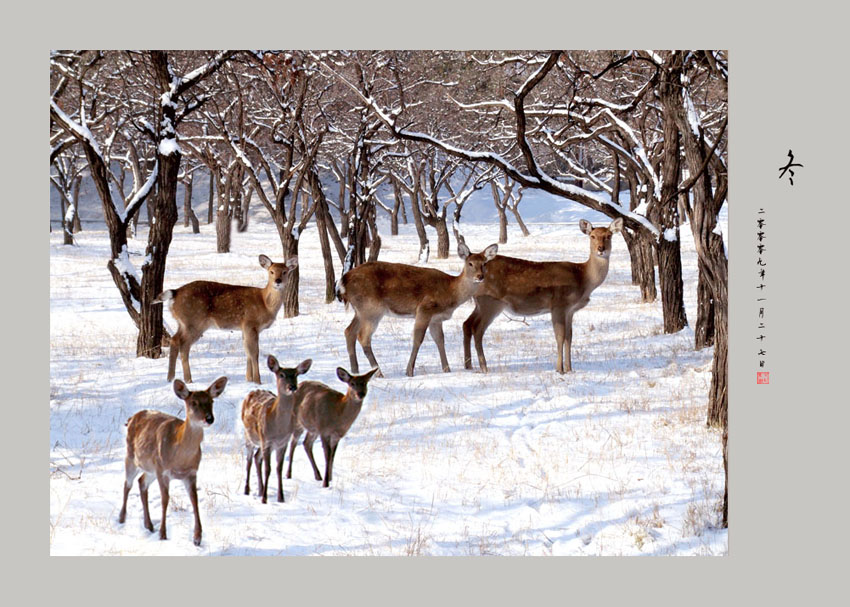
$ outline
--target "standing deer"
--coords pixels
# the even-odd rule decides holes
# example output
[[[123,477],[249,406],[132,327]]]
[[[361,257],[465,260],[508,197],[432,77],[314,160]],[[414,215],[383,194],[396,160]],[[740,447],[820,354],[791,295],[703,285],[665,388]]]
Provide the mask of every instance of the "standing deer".
[[[484,332],[500,312],[506,308],[519,315],[533,315],[550,312],[557,345],[556,369],[559,373],[572,372],[571,361],[572,323],[574,313],[588,304],[591,292],[604,281],[608,272],[612,236],[622,230],[623,222],[619,217],[607,227],[595,227],[583,218],[579,223],[581,231],[590,237],[590,256],[584,263],[562,262],[537,262],[497,255],[488,265],[485,280],[475,297],[475,309],[463,325],[465,369],[472,369],[470,341],[474,335],[480,369],[486,373],[487,368],[482,341]]]
[[[299,263],[297,257],[292,257],[284,263],[275,263],[265,255],[259,255],[259,263],[268,273],[268,282],[264,288],[239,286],[209,281],[194,281],[174,290],[166,290],[155,298],[154,303],[170,301],[172,313],[180,327],[171,340],[167,381],[174,379],[178,351],[181,356],[184,380],[188,383],[192,382],[189,364],[189,350],[210,326],[222,329],[241,329],[247,359],[246,380],[261,384],[258,360],[259,353],[258,334],[272,324],[283,302],[283,290],[291,273]]]
[[[271,450],[277,451],[277,473],[278,489],[277,502],[284,502],[281,474],[287,446],[292,433],[294,395],[298,385],[297,376],[308,372],[313,360],[308,359],[299,364],[296,368],[282,368],[275,357],[270,355],[267,362],[270,370],[275,374],[277,386],[277,395],[265,390],[255,390],[249,393],[243,401],[241,409],[241,418],[244,428],[247,461],[245,495],[250,495],[250,474],[252,458],[255,463],[259,493],[262,498],[262,503],[267,503],[268,482],[271,468]],[[265,471],[263,476],[261,462],[265,462]]]
[[[201,445],[204,435],[203,428],[213,423],[213,400],[223,392],[227,382],[227,377],[220,377],[204,391],[190,391],[182,381],[175,380],[173,386],[175,394],[185,402],[186,414],[185,420],[158,411],[144,410],[133,415],[127,422],[127,451],[125,461],[125,478],[122,507],[118,519],[122,525],[126,519],[127,501],[134,479],[141,472],[138,482],[144,514],[144,525],[150,532],[154,531],[148,507],[148,488],[156,477],[161,493],[162,513],[159,536],[162,541],[166,539],[166,513],[169,500],[169,486],[171,479],[183,480],[192,504],[194,515],[194,545],[200,545],[202,533],[198,507],[197,486],[197,472],[201,458]]]
[[[414,316],[413,346],[406,371],[406,376],[413,376],[416,358],[427,327],[438,348],[443,371],[450,372],[445,350],[442,323],[451,316],[455,309],[473,296],[485,278],[485,265],[497,256],[498,244],[489,245],[482,253],[472,254],[464,243],[459,243],[458,254],[464,262],[463,270],[459,276],[452,276],[435,269],[385,262],[367,262],[347,272],[342,278],[338,296],[344,303],[353,305],[356,315],[344,332],[352,370],[355,374],[359,371],[354,340],[359,342],[372,366],[380,371],[371,347],[371,338],[381,319],[388,312],[401,316]]]
[[[306,430],[303,445],[313,469],[316,480],[323,480],[313,457],[312,446],[317,437],[321,437],[325,458],[325,474],[323,487],[328,487],[331,480],[334,458],[339,441],[348,431],[360,412],[363,401],[367,393],[367,383],[378,370],[374,369],[363,375],[353,376],[341,367],[336,369],[338,378],[349,386],[345,394],[340,393],[319,382],[309,381],[303,382],[298,388],[295,399],[295,406],[287,478],[291,478],[294,451],[301,434]]]

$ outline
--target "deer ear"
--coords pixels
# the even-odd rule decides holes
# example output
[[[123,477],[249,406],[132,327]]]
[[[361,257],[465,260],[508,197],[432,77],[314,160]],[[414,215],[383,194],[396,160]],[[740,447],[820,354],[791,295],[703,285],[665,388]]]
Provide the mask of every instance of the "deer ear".
[[[224,390],[228,380],[227,377],[220,377],[214,382],[210,386],[207,391],[212,398],[217,398]]]
[[[622,218],[618,218],[613,220],[609,226],[609,232],[616,233],[620,232],[623,228],[623,223],[624,223]]]
[[[182,400],[186,400],[189,396],[191,392],[188,389],[185,383],[179,379],[175,379],[173,383],[173,387],[174,391],[178,398]]]
[[[259,254],[259,262],[261,266],[265,269],[268,269],[272,264],[273,263],[271,259],[265,255],[261,254],[260,256]]]
[[[367,383],[372,377],[379,369],[380,368],[376,367],[362,376],[362,377]]]
[[[272,372],[276,372],[279,368],[279,364],[277,360],[273,355],[269,355],[267,361],[268,366],[269,368]]]
[[[464,261],[471,253],[469,249],[465,243],[462,242],[458,244],[458,256]]]
[[[350,374],[342,367],[338,367],[336,371],[339,379],[345,383],[349,383],[352,378]]]
[[[488,262],[491,260],[497,255],[498,251],[498,244],[493,244],[484,249],[483,254]]]
[[[298,266],[298,258],[297,256],[293,256],[285,262],[286,266],[291,269],[293,269]]]
[[[297,374],[303,374],[309,371],[312,364],[312,359],[306,359],[298,365],[297,369]]]
[[[592,224],[588,221],[582,218],[579,223],[580,230],[589,236],[593,228]]]

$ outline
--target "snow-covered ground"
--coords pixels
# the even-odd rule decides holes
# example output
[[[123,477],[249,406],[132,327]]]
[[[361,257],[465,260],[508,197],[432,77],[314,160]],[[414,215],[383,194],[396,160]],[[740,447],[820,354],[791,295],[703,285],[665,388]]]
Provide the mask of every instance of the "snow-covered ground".
[[[63,246],[58,229],[50,234],[50,553],[56,555],[726,555],[728,532],[718,528],[723,473],[719,432],[704,427],[712,350],[695,352],[692,330],[664,336],[660,303],[641,304],[637,287],[631,285],[628,253],[622,237],[615,237],[609,276],[575,318],[571,375],[554,372],[555,342],[549,317],[497,318],[484,337],[490,374],[463,370],[461,325],[474,307],[466,302],[444,326],[452,373],[442,374],[435,344],[426,336],[413,378],[404,377],[413,319],[385,317],[375,334],[372,346],[387,378],[373,379],[362,412],[339,447],[330,489],[315,481],[301,446],[296,452],[292,480],[284,480],[285,503],[261,504],[257,495],[243,496],[245,465],[238,415],[241,399],[256,386],[244,380],[245,358],[239,332],[211,330],[192,348],[193,389],[203,389],[221,374],[231,379],[215,406],[215,424],[206,431],[198,480],[203,539],[199,549],[192,545],[192,508],[181,482],[172,483],[167,542],[144,529],[137,484],[130,495],[126,524],[116,522],[122,498],[125,420],[140,409],[153,408],[183,417],[184,408],[166,381],[167,359],[135,358],[135,331],[105,266],[110,252],[105,230],[87,223],[75,246]],[[343,332],[353,314],[338,303],[323,304],[324,274],[315,227],[300,239],[301,316],[277,321],[259,337],[263,388],[275,389],[264,359],[272,353],[287,367],[311,357],[315,362],[306,377],[342,390],[334,369],[349,366]],[[248,233],[233,233],[232,254],[215,254],[215,231],[203,223],[200,236],[178,224],[168,259],[166,289],[200,278],[262,286],[265,274],[256,260],[259,252],[281,260],[277,233],[258,205]],[[529,223],[532,236],[523,238],[512,222],[502,254],[533,259],[582,261],[587,258],[588,240],[578,229],[579,216],[607,225],[607,218],[558,201],[555,223]],[[382,260],[415,263],[419,246],[411,223],[395,238],[383,229]],[[697,264],[688,226],[682,228],[687,317],[695,322]],[[498,239],[497,224],[462,224],[469,247],[477,252]],[[130,244],[130,260],[140,267],[147,234],[144,228]],[[428,264],[455,275],[461,267],[452,243],[452,257]],[[155,528],[159,526],[159,492],[154,482],[149,495]],[[321,469],[324,462],[320,444],[313,447]],[[362,371],[369,366],[358,345]],[[172,331],[176,326],[169,312],[165,320]]]

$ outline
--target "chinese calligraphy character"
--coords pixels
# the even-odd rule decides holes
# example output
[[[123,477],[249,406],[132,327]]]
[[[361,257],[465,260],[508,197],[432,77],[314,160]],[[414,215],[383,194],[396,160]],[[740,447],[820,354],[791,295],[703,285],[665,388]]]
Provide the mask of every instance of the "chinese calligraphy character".
[[[790,167],[803,167],[803,165],[798,163],[796,164],[793,163],[794,157],[792,151],[790,148],[788,153],[789,159],[788,164],[778,169],[782,172],[779,177],[780,179],[784,176],[786,172],[790,173],[789,177],[790,183],[793,187],[793,180],[794,172]]]

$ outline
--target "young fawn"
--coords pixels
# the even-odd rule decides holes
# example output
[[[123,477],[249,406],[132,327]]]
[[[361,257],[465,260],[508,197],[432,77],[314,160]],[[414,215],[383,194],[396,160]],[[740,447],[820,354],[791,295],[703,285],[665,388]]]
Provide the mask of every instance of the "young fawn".
[[[623,222],[619,217],[607,227],[593,227],[591,223],[583,219],[579,223],[581,231],[589,236],[590,252],[588,260],[582,263],[564,262],[537,262],[501,256],[497,256],[488,263],[486,277],[475,297],[475,309],[463,325],[464,343],[464,363],[467,370],[472,368],[470,342],[474,335],[480,370],[487,372],[487,366],[483,350],[483,334],[496,317],[506,308],[519,315],[533,315],[550,312],[557,345],[556,371],[563,373],[571,371],[572,320],[575,312],[587,305],[591,294],[607,277],[613,235],[622,230]]]
[[[127,422],[127,452],[125,460],[125,478],[122,507],[119,516],[119,524],[126,521],[127,500],[133,481],[140,472],[139,485],[144,515],[144,525],[150,532],[154,531],[148,507],[148,489],[155,477],[159,484],[162,504],[162,515],[160,527],[160,540],[166,540],[166,512],[169,500],[169,485],[171,479],[182,480],[186,486],[194,511],[194,544],[200,546],[202,531],[199,515],[197,491],[197,472],[201,458],[201,444],[204,434],[203,428],[213,423],[213,400],[223,392],[227,382],[227,377],[220,377],[204,391],[190,391],[182,381],[175,380],[173,386],[175,394],[185,402],[186,412],[185,420],[158,411],[144,410],[133,415]]]
[[[277,473],[278,489],[277,502],[284,502],[281,476],[286,449],[292,434],[294,395],[298,385],[297,376],[308,372],[313,360],[308,359],[299,364],[296,368],[282,368],[275,357],[270,355],[267,362],[270,370],[275,374],[277,385],[277,395],[265,390],[255,390],[249,393],[243,401],[241,409],[241,419],[244,427],[245,443],[247,459],[246,479],[244,493],[250,495],[250,475],[252,458],[255,463],[259,491],[258,495],[262,496],[262,503],[267,503],[268,482],[271,468],[271,451],[277,451]],[[265,471],[263,476],[261,462],[265,462]]]
[[[360,412],[363,401],[367,393],[367,383],[379,369],[374,369],[363,375],[353,376],[341,367],[336,369],[338,378],[349,386],[347,392],[342,394],[319,382],[309,381],[303,382],[296,391],[294,417],[287,478],[291,478],[294,451],[301,434],[306,430],[303,445],[313,469],[316,480],[323,480],[313,457],[312,446],[317,437],[321,437],[325,458],[325,474],[323,487],[328,487],[331,480],[334,458],[339,441],[348,431]]]
[[[340,300],[355,307],[354,319],[344,331],[352,370],[356,374],[359,370],[354,341],[359,341],[369,361],[374,368],[379,368],[371,347],[371,338],[381,319],[387,312],[401,316],[414,316],[413,346],[406,371],[406,376],[413,376],[416,358],[427,328],[438,348],[443,371],[450,371],[445,349],[442,322],[450,317],[455,309],[474,295],[485,277],[485,265],[497,256],[498,245],[493,244],[480,253],[472,254],[464,243],[459,243],[458,254],[464,262],[463,272],[457,276],[452,276],[435,269],[385,262],[368,262],[352,269],[343,276],[338,293]]]
[[[289,277],[298,264],[297,257],[292,257],[284,263],[275,263],[265,255],[259,255],[259,263],[268,272],[268,280],[265,288],[239,286],[209,281],[194,281],[177,289],[167,290],[156,297],[155,302],[171,302],[171,310],[179,328],[171,340],[167,381],[174,379],[178,351],[181,356],[184,380],[188,383],[192,382],[189,364],[189,350],[210,326],[222,329],[241,329],[247,359],[246,380],[261,384],[258,360],[259,353],[258,334],[272,324],[283,302],[283,291]]]

